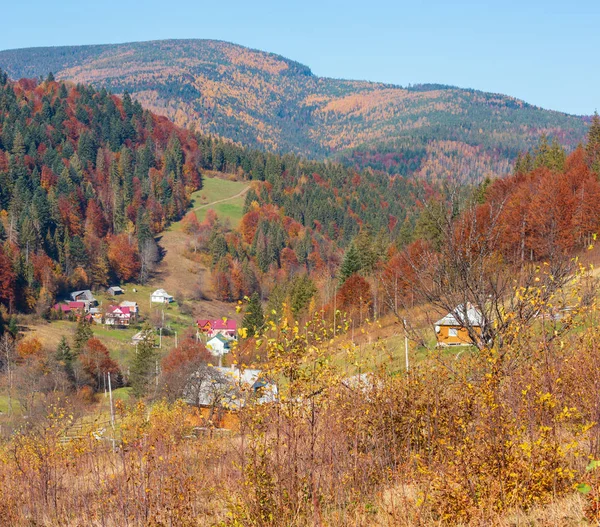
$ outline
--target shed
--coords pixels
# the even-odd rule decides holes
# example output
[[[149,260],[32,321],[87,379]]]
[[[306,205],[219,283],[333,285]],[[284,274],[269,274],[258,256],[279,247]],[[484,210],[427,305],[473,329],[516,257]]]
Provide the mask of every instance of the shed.
[[[113,296],[124,294],[124,290],[121,287],[117,286],[112,286],[107,289],[107,291],[108,293]]]

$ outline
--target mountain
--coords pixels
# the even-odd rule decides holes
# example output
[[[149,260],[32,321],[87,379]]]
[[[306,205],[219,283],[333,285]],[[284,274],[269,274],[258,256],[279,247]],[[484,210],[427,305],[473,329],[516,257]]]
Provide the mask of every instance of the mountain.
[[[0,307],[44,314],[55,299],[70,289],[102,288],[110,283],[147,280],[160,252],[153,237],[188,210],[192,193],[202,187],[201,171],[226,172],[226,177],[254,180],[248,191],[240,231],[232,231],[227,222],[207,221],[199,226],[192,210],[187,217],[188,228],[197,235],[197,246],[210,253],[214,271],[224,276],[218,288],[222,300],[238,299],[299,273],[334,273],[341,250],[360,234],[371,234],[382,243],[378,254],[384,254],[387,242],[414,224],[419,214],[419,202],[438,195],[437,186],[371,170],[358,171],[338,163],[308,160],[289,154],[284,156],[246,148],[228,141],[180,128],[164,117],[151,113],[126,93],[122,98],[86,85],[52,80],[22,79],[14,82],[0,71]]]
[[[406,88],[381,83],[332,79],[315,76],[308,67],[280,56],[215,40],[167,40],[139,43],[67,47],[33,48],[0,52],[0,66],[13,78],[46,76],[51,71],[58,78],[105,87],[117,94],[126,91],[152,111],[166,116],[181,126],[194,126],[197,130],[230,139],[241,144],[271,151],[290,152],[316,159],[333,157],[359,167],[372,167],[404,175],[412,174],[434,181],[451,177],[464,181],[508,173],[519,152],[532,148],[543,134],[548,134],[570,150],[582,141],[587,130],[587,119],[536,107],[508,96],[442,85],[419,85]]]
[[[48,81],[40,83],[28,78],[12,83],[0,72],[0,285],[0,303],[13,310],[46,312],[56,294],[71,288],[105,287],[111,281],[144,280],[159,256],[153,234],[159,232],[170,222],[179,218],[188,207],[190,194],[201,187],[202,181],[198,168],[201,156],[195,134],[178,128],[162,116],[153,115],[127,96],[122,99],[91,87]]]

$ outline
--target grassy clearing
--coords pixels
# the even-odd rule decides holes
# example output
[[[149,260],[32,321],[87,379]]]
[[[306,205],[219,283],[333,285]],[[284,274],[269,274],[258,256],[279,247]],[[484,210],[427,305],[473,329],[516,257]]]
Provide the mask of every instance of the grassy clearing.
[[[0,414],[5,415],[9,414],[9,399],[7,395],[2,395],[0,398]],[[12,399],[12,411],[14,415],[19,415],[23,412],[20,404],[18,400],[17,401],[14,396]]]
[[[249,187],[249,182],[244,182],[232,181],[219,178],[205,178],[203,189],[192,194],[192,208],[195,212],[199,221],[203,221],[208,210],[213,209],[222,221],[229,220],[233,228],[238,225],[243,215],[243,210],[245,199],[244,191]]]

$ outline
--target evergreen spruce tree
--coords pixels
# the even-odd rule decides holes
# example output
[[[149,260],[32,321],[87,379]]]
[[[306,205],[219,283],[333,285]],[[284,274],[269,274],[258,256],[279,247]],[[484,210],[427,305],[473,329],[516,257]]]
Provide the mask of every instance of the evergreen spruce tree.
[[[93,334],[91,324],[86,321],[84,317],[80,317],[78,321],[74,338],[74,344],[72,352],[75,356],[79,355],[88,341],[93,338]]]
[[[156,363],[157,357],[154,348],[154,344],[153,333],[147,325],[143,330],[144,339],[137,346],[136,354],[130,370],[129,382],[132,389],[132,394],[136,397],[142,397],[147,394],[152,381],[156,373]]]
[[[255,334],[261,330],[264,324],[264,314],[260,298],[257,292],[254,292],[251,296],[241,325],[248,330],[248,335],[251,336]]]
[[[586,147],[586,152],[588,163],[592,170],[600,177],[600,118],[597,112],[595,112],[590,127],[588,134],[588,139]]]
[[[6,330],[10,333],[13,338],[16,338],[19,332],[19,330],[16,317],[15,316],[11,316],[9,320],[8,327],[7,325]]]
[[[347,250],[344,256],[344,259],[340,268],[339,275],[339,281],[341,285],[352,275],[360,271],[361,269],[361,259],[360,254],[355,244],[353,242]]]
[[[63,369],[70,381],[74,381],[73,359],[73,355],[67,341],[65,336],[63,336],[60,341],[55,355],[56,359]]]

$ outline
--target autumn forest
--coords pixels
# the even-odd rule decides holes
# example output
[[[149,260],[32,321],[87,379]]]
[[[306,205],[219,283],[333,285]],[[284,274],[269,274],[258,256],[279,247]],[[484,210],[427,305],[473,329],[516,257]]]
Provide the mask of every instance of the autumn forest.
[[[296,61],[222,42],[181,41],[0,51],[0,521],[1,525],[79,526],[242,526],[593,525],[600,520],[600,318],[597,235],[600,227],[600,116],[578,117],[542,109],[510,97],[441,85],[398,86],[321,78]]]

